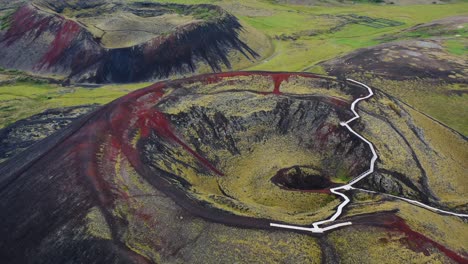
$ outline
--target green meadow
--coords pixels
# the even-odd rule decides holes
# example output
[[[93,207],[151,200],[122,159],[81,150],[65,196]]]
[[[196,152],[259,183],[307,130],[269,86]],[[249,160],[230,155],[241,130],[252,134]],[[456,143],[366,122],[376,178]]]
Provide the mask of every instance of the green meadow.
[[[150,83],[142,83],[127,85],[107,85],[96,88],[74,87],[63,87],[58,85],[39,83],[30,81],[26,82],[19,81],[13,84],[5,85],[0,86],[0,127],[6,126],[18,120],[29,117],[34,114],[39,113],[47,109],[72,106],[92,104],[106,104],[132,91],[148,86]]]

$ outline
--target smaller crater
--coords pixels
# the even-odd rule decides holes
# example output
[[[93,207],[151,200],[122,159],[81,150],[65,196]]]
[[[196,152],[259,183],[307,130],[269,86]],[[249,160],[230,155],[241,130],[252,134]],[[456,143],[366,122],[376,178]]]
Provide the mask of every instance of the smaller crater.
[[[327,189],[333,186],[335,184],[327,177],[321,176],[319,171],[313,168],[300,166],[295,166],[290,168],[286,168],[279,170],[275,176],[270,179],[275,184],[283,188],[294,190],[320,190]]]

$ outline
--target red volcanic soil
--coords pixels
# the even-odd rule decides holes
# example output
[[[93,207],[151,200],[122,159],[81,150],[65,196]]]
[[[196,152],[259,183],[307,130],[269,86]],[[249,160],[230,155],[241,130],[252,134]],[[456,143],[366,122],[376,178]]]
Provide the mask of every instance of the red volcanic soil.
[[[6,68],[12,68],[41,73],[56,73],[62,75],[77,74],[102,59],[103,53],[103,49],[83,27],[75,21],[67,19],[61,15],[45,12],[36,6],[31,4],[26,4],[18,9],[10,18],[10,24],[4,35],[0,39],[0,65]]]
[[[426,256],[430,255],[429,248],[433,247],[438,249],[438,250],[457,263],[468,263],[468,259],[466,255],[461,255],[428,237],[412,229],[405,221],[405,220],[393,213],[382,213],[373,215],[357,216],[352,218],[353,224],[359,224],[383,227],[391,231],[405,234],[405,238],[400,239],[401,243],[410,249],[416,252],[423,252]],[[388,236],[392,236],[390,232]]]
[[[28,6],[23,6],[16,11],[13,15],[11,19],[11,26],[3,38],[7,45],[11,45],[23,36],[29,34],[34,34],[34,40],[40,36],[41,32],[45,31],[52,19],[52,17],[38,17],[34,15],[34,10]],[[15,30],[11,29],[15,27]]]
[[[413,230],[408,226],[404,220],[400,218],[395,216],[395,220],[388,220],[384,222],[384,225],[393,230],[405,233],[407,237],[406,241],[402,241],[405,243],[414,251],[418,252],[422,252],[426,255],[430,254],[427,249],[427,245],[431,245],[436,248],[442,252],[447,256],[458,263],[468,263],[468,259],[464,256],[460,256],[460,255],[437,242],[424,235]]]
[[[2,41],[6,42],[7,46],[13,45],[17,41],[24,36],[33,35],[33,40],[39,38],[42,33],[53,28],[57,32],[52,42],[49,47],[47,53],[42,58],[40,64],[35,66],[39,69],[46,65],[50,66],[58,61],[58,60],[72,43],[73,40],[79,35],[81,28],[79,24],[71,20],[65,20],[64,18],[57,16],[39,16],[34,8],[28,5],[25,5],[12,15],[10,28],[6,33]],[[57,22],[63,19],[63,22]]]
[[[80,30],[80,26],[76,22],[67,20],[65,23],[61,25],[52,43],[49,48],[48,52],[45,54],[38,67],[41,68],[47,65],[52,65],[56,63],[70,45],[75,37],[76,37]]]
[[[287,73],[289,72],[281,73],[256,72],[226,72],[220,73],[207,77],[205,83],[214,83],[219,82],[223,78],[230,77],[245,76],[249,76],[253,73],[257,73],[256,74],[265,76],[269,75],[272,79],[274,84],[274,88],[272,92],[267,92],[263,94],[274,94],[278,95],[281,94],[280,88],[282,81],[288,81],[291,76],[309,77],[316,77],[316,75],[304,73]]]

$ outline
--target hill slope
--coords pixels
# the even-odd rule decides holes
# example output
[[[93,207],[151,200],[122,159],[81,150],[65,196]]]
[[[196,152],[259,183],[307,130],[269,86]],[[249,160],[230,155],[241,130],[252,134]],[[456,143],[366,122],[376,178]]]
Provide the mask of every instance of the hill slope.
[[[327,190],[355,177],[368,167],[369,150],[361,140],[339,125],[339,121],[350,118],[349,103],[366,92],[358,86],[324,77],[300,73],[240,72],[198,76],[187,79],[158,83],[123,97],[89,114],[7,162],[0,169],[0,210],[3,221],[0,230],[0,256],[11,263],[53,262],[121,263],[198,262],[213,263],[221,257],[229,262],[282,261],[317,263],[321,261],[355,261],[356,236],[369,255],[366,259],[371,263],[384,263],[390,260],[408,261],[416,258],[422,261],[461,262],[467,259],[462,242],[468,231],[462,219],[452,216],[440,215],[389,197],[385,193],[412,198],[437,207],[466,212],[465,201],[467,142],[465,138],[378,90],[374,99],[359,106],[363,119],[353,125],[354,129],[373,142],[379,154],[376,173],[360,185],[378,192],[375,196],[351,190],[352,203],[339,221],[352,221],[353,225],[319,236],[292,233],[270,228],[269,222],[281,222],[305,225],[328,217],[340,201]],[[431,217],[431,225],[423,221]]]
[[[231,51],[237,51],[248,59],[253,60],[258,54],[246,45],[239,37],[242,26],[235,17],[216,6],[208,5],[184,5],[151,3],[115,4],[100,3],[96,5],[82,2],[78,5],[69,5],[58,2],[25,4],[13,13],[2,18],[2,31],[0,31],[0,67],[13,68],[48,75],[54,74],[79,82],[92,82],[103,83],[112,82],[123,83],[165,78],[171,75],[194,72],[200,64],[206,64],[214,71],[220,71],[222,67],[231,67]]]

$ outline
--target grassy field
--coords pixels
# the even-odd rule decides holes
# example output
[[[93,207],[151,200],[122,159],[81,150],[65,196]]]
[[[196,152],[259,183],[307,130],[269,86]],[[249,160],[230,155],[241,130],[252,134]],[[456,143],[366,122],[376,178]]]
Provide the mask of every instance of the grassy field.
[[[97,88],[73,87],[64,87],[56,85],[33,82],[18,82],[14,84],[0,86],[0,128],[8,125],[16,121],[41,112],[47,109],[88,104],[105,104],[134,90],[148,86],[149,83],[142,83],[127,85],[108,85]]]
[[[448,51],[453,54],[455,55],[459,55],[464,56],[468,55],[468,47],[466,43],[466,38],[458,38],[454,39],[450,39],[446,41],[445,40],[445,45]]]
[[[366,3],[360,4],[336,6],[302,6],[273,4],[269,1],[261,1],[247,0],[241,1],[217,0],[164,0],[159,2],[166,2],[186,4],[193,4],[206,3],[219,5],[237,16],[240,20],[264,33],[271,38],[275,49],[269,57],[260,63],[245,69],[252,70],[297,71],[320,71],[320,67],[313,67],[318,63],[349,52],[358,48],[371,46],[383,42],[376,39],[384,35],[395,33],[418,24],[450,16],[467,14],[468,2],[442,5],[423,5],[401,6],[370,4]],[[393,20],[403,24],[392,27],[375,28],[363,25],[351,24],[344,25],[334,32],[329,31],[341,22],[339,16],[350,15],[348,14]],[[277,39],[276,36],[298,34],[297,40],[285,40]],[[307,35],[310,31],[319,32],[319,34],[312,36]]]
[[[321,61],[333,58],[356,49],[374,45],[380,42],[377,38],[385,34],[390,34],[415,25],[450,16],[465,14],[468,7],[468,3],[458,3],[460,4],[442,5],[399,6],[386,6],[366,4],[338,7],[297,7],[293,6],[271,7],[275,10],[273,15],[268,17],[250,17],[239,14],[240,18],[254,27],[261,30],[271,37],[275,46],[275,53],[267,61],[252,68],[258,70],[268,69],[273,70],[282,70],[301,71],[313,66]],[[330,15],[334,16],[352,14],[377,18],[384,18],[404,23],[403,25],[393,27],[375,28],[363,25],[351,24],[346,25],[335,32],[327,32],[330,27],[330,23],[323,23],[325,19],[332,23],[330,18],[323,15]],[[294,41],[275,40],[275,35],[298,33],[312,29],[324,31],[324,33],[314,36],[304,36]],[[322,20],[316,17],[324,16]],[[265,8],[267,4],[261,6]]]

